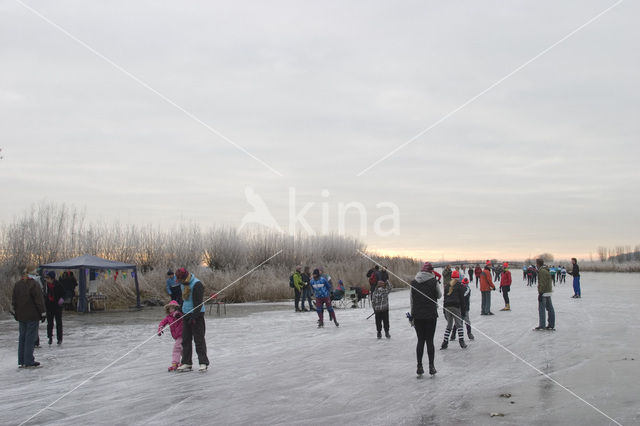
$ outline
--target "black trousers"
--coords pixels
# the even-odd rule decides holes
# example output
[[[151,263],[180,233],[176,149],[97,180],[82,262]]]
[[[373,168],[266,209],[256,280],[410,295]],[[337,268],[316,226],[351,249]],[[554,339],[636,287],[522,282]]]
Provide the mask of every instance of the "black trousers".
[[[384,323],[384,328],[385,332],[389,332],[389,312],[390,311],[386,310],[385,311],[375,312],[375,316],[376,328],[378,332],[381,332]]]
[[[205,321],[203,315],[198,316],[192,325],[190,315],[186,315],[183,323],[182,346],[182,358],[181,363],[192,365],[192,339],[195,343],[196,351],[198,357],[199,363],[209,365],[209,361],[207,355],[207,348],[205,338]]]
[[[55,319],[56,328],[56,332],[57,340],[61,342],[63,338],[62,312],[62,306],[54,305],[47,303],[46,309],[47,325],[47,337],[52,339],[53,331],[53,324]]]
[[[501,289],[504,301],[506,305],[509,305],[509,296],[508,294],[510,290],[510,286],[503,286]]]
[[[295,310],[298,311],[299,309],[299,305],[301,297],[301,291],[294,287],[295,303]]]
[[[421,365],[424,351],[424,346],[426,342],[428,356],[430,365],[433,365],[435,350],[433,341],[437,322],[437,318],[430,319],[414,319],[414,325],[418,340],[416,349],[417,361]]]

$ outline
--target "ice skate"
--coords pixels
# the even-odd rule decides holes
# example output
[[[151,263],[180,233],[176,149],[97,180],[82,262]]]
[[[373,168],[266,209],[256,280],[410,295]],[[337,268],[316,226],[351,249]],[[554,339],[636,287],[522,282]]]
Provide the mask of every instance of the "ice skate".
[[[467,348],[467,344],[465,343],[464,339],[460,338],[462,339],[459,339],[459,343],[461,348]]]
[[[416,374],[420,377],[424,374],[424,370],[422,365],[420,362],[417,366],[417,369]]]
[[[431,375],[435,375],[437,372],[437,370],[436,370],[434,365],[432,364],[430,364],[429,367],[429,374]]]
[[[200,364],[199,367],[198,371],[200,372],[204,372],[207,371],[208,367],[208,365],[206,364]]]
[[[440,349],[443,350],[447,349],[448,347],[448,339],[443,341]]]
[[[471,326],[469,325],[467,325],[467,332],[469,340],[474,340],[474,336],[471,331]]]
[[[168,370],[169,372],[176,371],[178,367],[178,364],[176,363],[172,363],[172,365],[168,367]]]
[[[192,365],[190,364],[183,364],[176,368],[177,373],[178,372],[184,372],[191,371],[192,369]]]

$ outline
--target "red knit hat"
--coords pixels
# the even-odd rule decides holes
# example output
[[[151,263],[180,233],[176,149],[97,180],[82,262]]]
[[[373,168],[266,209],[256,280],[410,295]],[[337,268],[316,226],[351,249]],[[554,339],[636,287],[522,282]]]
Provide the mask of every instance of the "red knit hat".
[[[188,277],[189,275],[189,273],[187,269],[185,268],[180,268],[176,270],[175,275],[178,280],[182,281]]]
[[[490,260],[486,260],[486,265],[491,265],[491,261]]]
[[[465,277],[462,282],[464,284],[468,284],[469,282],[468,278]]]
[[[504,268],[508,268],[509,265],[508,262],[504,262],[503,265]]]
[[[452,270],[451,276],[452,280],[454,278],[458,278],[458,279],[460,278],[459,271],[455,270],[453,272]]]
[[[433,271],[433,267],[431,263],[429,262],[425,262],[422,267],[421,270],[421,272],[431,272]]]

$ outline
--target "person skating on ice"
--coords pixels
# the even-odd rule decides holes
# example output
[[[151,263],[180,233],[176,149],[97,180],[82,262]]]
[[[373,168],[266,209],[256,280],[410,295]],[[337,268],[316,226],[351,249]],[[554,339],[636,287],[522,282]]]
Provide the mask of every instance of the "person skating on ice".
[[[393,287],[390,281],[379,281],[371,299],[373,308],[375,315],[375,321],[377,332],[377,337],[379,340],[382,336],[381,332],[384,326],[385,336],[388,340],[391,337],[389,333],[389,308],[388,295]]]
[[[15,283],[12,295],[12,305],[14,317],[19,323],[18,362],[19,368],[28,368],[37,367],[41,364],[34,359],[34,347],[38,331],[39,321],[44,322],[46,318],[46,310],[41,286],[30,272],[33,268],[24,268],[21,280]]]
[[[482,301],[481,308],[481,315],[495,315],[490,311],[491,303],[491,291],[495,291],[495,286],[492,281],[491,266],[490,261],[487,260],[485,268],[480,275],[480,288]]]
[[[437,372],[434,365],[435,351],[434,342],[434,338],[438,315],[438,309],[437,300],[442,297],[442,292],[439,285],[432,266],[430,262],[425,262],[420,270],[410,284],[411,288],[410,294],[411,318],[416,332],[417,338],[416,354],[417,360],[417,373],[420,377],[424,372],[422,361],[424,352],[424,347],[426,343],[429,362],[429,374],[433,375]]]
[[[474,335],[472,334],[470,320],[470,301],[471,289],[469,280],[465,277],[462,281],[462,285],[464,286],[465,290],[464,296],[465,300],[465,305],[463,310],[465,314],[463,318],[466,328],[469,340],[474,340]],[[451,341],[455,340],[457,332],[457,329],[454,323],[452,332],[450,336]]]
[[[170,367],[168,367],[168,371],[175,371],[179,367],[181,358],[182,348],[183,321],[179,319],[183,316],[181,310],[180,306],[176,300],[172,300],[165,306],[166,317],[158,324],[158,336],[162,335],[165,330],[165,327],[169,326],[171,334],[175,341],[172,352],[172,363]]]
[[[447,324],[441,349],[447,349],[450,336],[454,322],[458,333],[459,344],[463,348],[468,347],[464,341],[464,331],[462,321],[465,315],[463,311],[465,305],[464,294],[466,290],[463,285],[459,282],[459,272],[454,270],[451,275],[451,279],[444,289],[444,300],[443,304],[445,317],[447,321]]]
[[[204,285],[198,278],[184,268],[179,268],[175,274],[177,279],[181,284],[183,302],[182,309],[184,313],[183,323],[182,344],[182,357],[181,364],[176,371],[180,372],[192,370],[192,341],[195,342],[195,347],[199,362],[199,371],[207,371],[209,362],[207,355],[207,347],[205,337],[206,327],[204,318],[205,308],[203,301],[204,291]]]
[[[502,293],[505,304],[505,307],[500,311],[510,311],[510,304],[509,295],[510,289],[512,282],[512,278],[510,270],[508,268],[509,266],[507,262],[504,262],[503,267],[503,271],[501,276],[500,285],[500,292]]]
[[[537,259],[536,261],[538,273],[538,298],[539,320],[539,325],[534,330],[555,330],[555,312],[552,304],[551,297],[553,289],[550,272],[544,264],[544,259]],[[548,323],[545,327],[545,313],[548,312]]]
[[[580,277],[579,267],[577,263],[577,259],[575,258],[571,258],[572,266],[572,271],[567,273],[573,276],[573,284],[574,294],[573,298],[581,298]]]
[[[54,271],[50,271],[46,274],[45,281],[45,302],[47,317],[47,330],[48,344],[51,345],[53,336],[53,326],[55,320],[57,343],[59,346],[63,340],[63,333],[62,312],[64,301],[64,289],[61,283],[56,279],[56,275]]]
[[[319,269],[314,269],[310,283],[316,299],[316,309],[318,316],[318,328],[324,327],[324,323],[323,319],[324,315],[324,306],[326,306],[331,320],[333,320],[336,327],[339,326],[330,299],[331,287],[329,283],[325,278],[321,277]]]

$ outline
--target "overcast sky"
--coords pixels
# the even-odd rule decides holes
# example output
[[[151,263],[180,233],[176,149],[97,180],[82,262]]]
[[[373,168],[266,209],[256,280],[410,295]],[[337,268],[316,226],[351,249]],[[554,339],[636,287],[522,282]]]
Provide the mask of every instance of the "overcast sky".
[[[1,221],[7,222],[37,201],[58,201],[86,208],[88,218],[169,227],[186,220],[208,225],[239,226],[246,214],[253,211],[245,193],[256,193],[285,232],[290,222],[290,192],[295,191],[296,213],[307,203],[316,202],[304,218],[317,233],[322,231],[322,216],[328,218],[329,231],[338,231],[339,203],[360,202],[367,210],[367,234],[362,236],[354,208],[346,218],[346,233],[360,237],[371,249],[432,259],[468,257],[524,257],[547,251],[561,257],[586,256],[600,245],[640,245],[637,219],[640,214],[639,168],[640,58],[638,54],[640,3],[623,2],[365,173],[360,172],[603,11],[616,1],[549,1],[477,2],[374,1],[170,2],[146,1],[24,1],[54,23],[114,63],[108,62],[14,0],[0,2],[0,145],[4,159],[0,161]],[[399,209],[399,235],[384,236],[374,233],[374,222],[391,209],[375,207],[380,202],[394,203]]]

